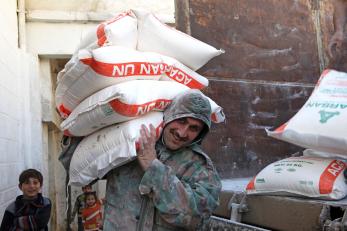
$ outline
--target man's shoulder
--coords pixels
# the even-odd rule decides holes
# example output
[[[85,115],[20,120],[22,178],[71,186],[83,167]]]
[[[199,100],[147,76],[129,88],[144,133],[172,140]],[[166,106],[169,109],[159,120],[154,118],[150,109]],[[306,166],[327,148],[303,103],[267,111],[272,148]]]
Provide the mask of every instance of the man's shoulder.
[[[77,197],[78,200],[84,200],[85,195],[83,192],[81,195],[80,193]]]
[[[83,207],[83,205],[85,200],[85,194],[83,193],[79,195],[78,195],[76,199],[76,203],[77,201],[80,205],[81,203]]]
[[[203,160],[205,161],[207,165],[209,165],[213,166],[213,164],[210,158],[203,150],[200,145],[193,145],[191,149],[193,154],[193,155],[197,155],[198,156]]]

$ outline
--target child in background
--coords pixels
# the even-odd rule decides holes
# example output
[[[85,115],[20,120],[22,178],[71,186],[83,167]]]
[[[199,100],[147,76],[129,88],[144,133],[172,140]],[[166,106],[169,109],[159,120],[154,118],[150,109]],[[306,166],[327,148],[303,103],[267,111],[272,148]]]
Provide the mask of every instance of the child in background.
[[[82,211],[82,219],[84,230],[85,231],[95,231],[102,230],[102,218],[101,203],[98,199],[96,193],[97,192],[87,192],[89,193],[85,193],[85,207]]]
[[[78,216],[78,231],[83,231],[82,215],[82,211],[85,207],[85,194],[92,191],[92,186],[90,185],[86,185],[82,187],[82,191],[83,193],[79,195],[76,199],[71,217],[70,222],[72,223],[77,213]]]
[[[6,209],[3,218],[0,229],[1,231],[24,230],[47,231],[48,229],[47,225],[49,221],[50,217],[51,209],[51,203],[49,199],[42,196],[40,192],[42,187],[43,182],[43,178],[42,174],[38,171],[34,169],[27,169],[20,174],[19,179],[19,187],[23,194],[17,197],[15,201],[10,204]]]

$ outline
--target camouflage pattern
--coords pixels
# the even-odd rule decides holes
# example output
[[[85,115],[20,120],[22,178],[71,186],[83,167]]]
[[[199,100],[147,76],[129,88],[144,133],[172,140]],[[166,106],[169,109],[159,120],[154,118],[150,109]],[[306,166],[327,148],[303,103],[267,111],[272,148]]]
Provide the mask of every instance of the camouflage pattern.
[[[85,206],[85,194],[83,193],[79,195],[76,199],[72,213],[71,218],[72,221],[76,215],[77,213],[79,218],[80,217],[82,216],[82,211]]]
[[[186,117],[192,117],[198,119],[202,121],[210,128],[211,124],[211,107],[208,99],[198,90],[194,89],[190,89],[181,93],[181,94],[177,95],[173,101],[167,108],[164,112],[164,120],[166,124],[176,119]]]
[[[220,179],[210,159],[201,149],[199,142],[194,142],[189,146],[175,151],[167,150],[161,139],[156,143],[157,158],[144,173],[136,160],[111,171],[107,177],[106,201],[105,206],[104,231],[121,230],[130,231],[139,230],[200,230],[218,204],[218,199],[221,188]],[[175,98],[173,105],[168,111],[172,111],[164,116],[165,125],[175,119],[189,116],[195,118],[199,117],[206,125],[206,133],[210,125],[210,118],[211,110],[208,101],[198,92],[194,91],[193,94],[185,94]],[[187,97],[193,99],[187,101]],[[203,139],[204,133],[199,139]]]
[[[86,194],[82,193],[76,199],[72,213],[70,218],[70,222],[72,222],[73,221],[75,216],[78,215],[77,220],[78,227],[78,231],[83,231],[84,229],[82,219],[82,212],[85,206],[85,195]]]
[[[199,135],[194,142],[201,143],[202,140],[208,132],[210,128],[211,124],[211,116],[212,110],[209,101],[199,90],[193,89],[189,89],[176,96],[172,103],[170,104],[164,112],[164,126],[174,120],[185,117],[190,117],[201,120],[205,125],[204,129]]]

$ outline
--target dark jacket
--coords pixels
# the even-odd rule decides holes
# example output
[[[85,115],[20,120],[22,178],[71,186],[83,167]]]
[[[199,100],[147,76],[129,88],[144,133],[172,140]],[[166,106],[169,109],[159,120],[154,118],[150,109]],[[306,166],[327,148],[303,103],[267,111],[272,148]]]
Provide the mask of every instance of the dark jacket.
[[[199,227],[205,223],[212,212],[218,205],[218,196],[221,189],[220,179],[209,158],[201,150],[198,145],[173,152],[168,151],[163,145],[157,145],[160,153],[159,160],[154,160],[148,170],[144,173],[136,160],[132,162],[117,168],[110,172],[107,179],[106,201],[104,225],[104,231],[111,231],[115,230],[130,231],[140,230],[144,231],[155,230],[165,231],[200,230]],[[151,199],[146,199],[149,194]]]
[[[3,218],[0,229],[0,231],[28,230],[29,231],[39,231],[48,230],[47,224],[50,218],[51,208],[51,202],[48,198],[44,197],[39,193],[38,196],[35,200],[27,200],[23,198],[23,195],[18,196],[15,201],[10,204],[6,209]]]

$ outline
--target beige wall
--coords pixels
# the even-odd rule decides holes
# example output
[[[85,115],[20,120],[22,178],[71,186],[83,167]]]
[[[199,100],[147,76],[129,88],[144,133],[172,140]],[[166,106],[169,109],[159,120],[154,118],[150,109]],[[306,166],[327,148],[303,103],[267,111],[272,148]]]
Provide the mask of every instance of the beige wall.
[[[131,9],[144,9],[155,13],[163,22],[170,23],[174,23],[174,0],[168,0],[164,1],[156,0],[137,0],[109,1],[105,0],[93,1],[77,1],[63,0],[59,1],[47,0],[42,0],[32,1],[26,1],[27,14],[26,33],[28,50],[32,53],[38,54],[49,57],[69,57],[75,50],[82,38],[90,29],[95,27],[100,22],[110,18],[114,15],[120,12]]]
[[[42,171],[44,175],[48,175],[44,172],[43,165],[42,145],[41,132],[41,113],[39,89],[38,59],[37,55],[30,54],[18,48],[17,5],[16,0],[7,0],[1,2],[0,13],[0,29],[0,97],[0,170],[1,174],[0,183],[0,219],[3,215],[4,211],[7,206],[20,192],[18,188],[18,177],[21,171],[26,168],[36,168]]]
[[[115,13],[115,12],[127,10],[131,8],[136,8],[147,9],[152,11],[157,14],[165,14],[173,16],[174,2],[173,0],[109,0],[59,0],[61,1],[53,0],[26,0],[26,9],[30,11],[40,10],[57,11],[63,11],[94,12],[103,13],[108,12]]]

